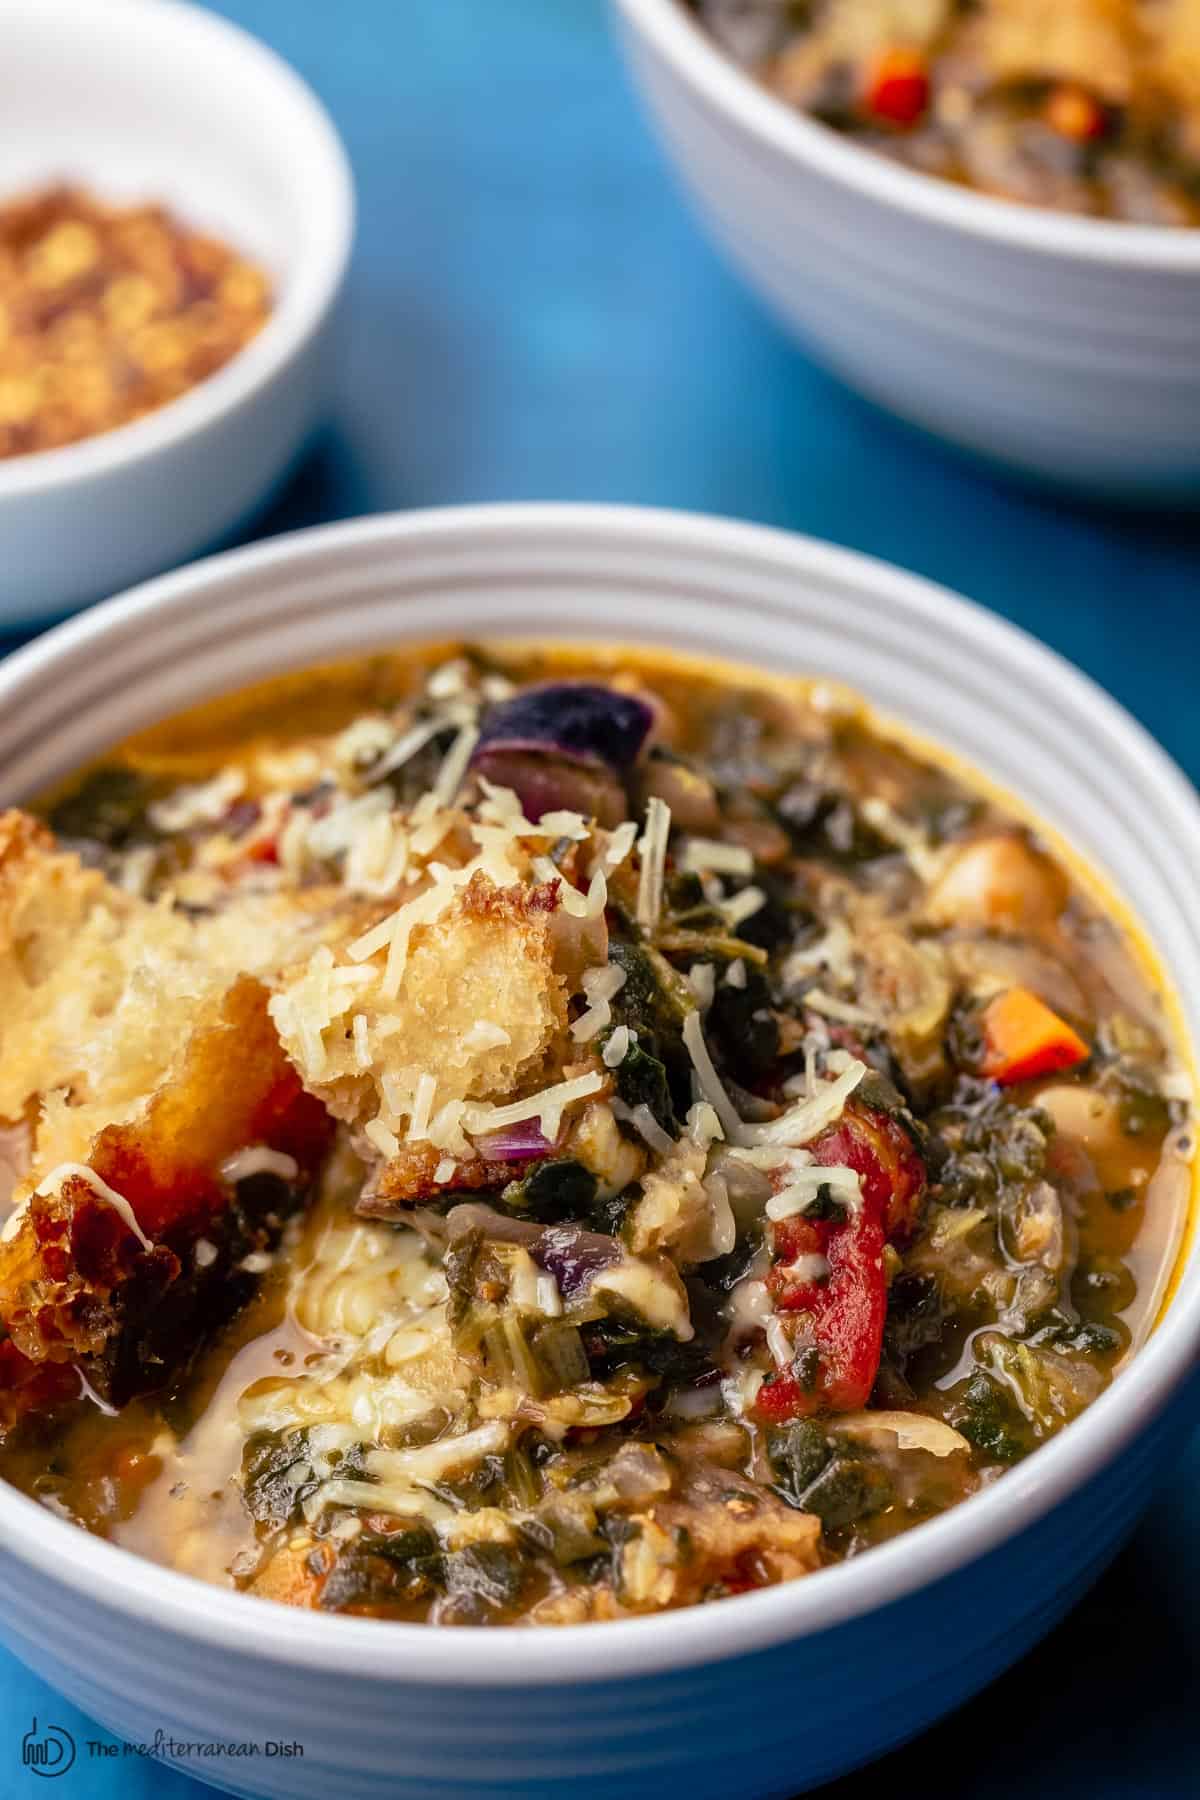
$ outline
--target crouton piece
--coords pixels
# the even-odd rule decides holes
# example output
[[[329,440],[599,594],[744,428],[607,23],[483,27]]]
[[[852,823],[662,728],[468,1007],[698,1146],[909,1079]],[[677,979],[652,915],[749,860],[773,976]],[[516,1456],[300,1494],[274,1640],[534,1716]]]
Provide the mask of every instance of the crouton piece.
[[[23,812],[0,813],[0,1120],[18,1122],[39,1109],[31,1158],[32,1181],[63,1162],[85,1162],[94,1139],[107,1128],[136,1120],[152,1095],[168,1086],[203,1010],[231,988],[241,972],[269,971],[275,963],[292,960],[313,938],[336,926],[311,899],[253,896],[210,918],[197,919],[126,893],[58,845],[47,828]],[[264,1048],[270,1030],[263,1016],[255,1040]]]
[[[1162,0],[1145,14],[1148,42],[1140,73],[1142,91],[1139,97],[1151,118],[1155,107],[1174,104],[1183,115],[1184,147],[1190,156],[1200,155],[1200,0]]]
[[[113,887],[98,870],[85,868],[74,854],[61,851],[48,830],[22,812],[0,814],[0,1119],[20,1120],[40,1097],[70,1092],[75,1104],[70,1116],[53,1105],[47,1153],[53,1161],[80,1160],[98,1129],[129,1114],[162,1077],[178,1046],[178,993],[192,990],[188,920],[167,911],[150,907]],[[136,913],[138,929],[128,929]]]
[[[978,46],[985,65],[997,84],[1027,80],[1074,81],[1113,104],[1124,104],[1130,96],[1139,54],[1137,6],[1134,0],[988,0],[978,23]]]
[[[455,1162],[452,1176],[440,1182],[436,1177],[443,1160],[442,1152],[427,1143],[403,1143],[397,1154],[382,1165],[356,1205],[355,1212],[364,1217],[387,1219],[402,1216],[405,1209],[425,1203],[451,1191],[497,1191],[527,1172],[528,1164],[494,1161],[481,1157]]]
[[[429,1104],[435,1112],[449,1102],[512,1095],[544,1068],[555,1041],[566,1033],[568,985],[556,966],[557,883],[500,888],[478,871],[465,887],[440,893],[429,888],[393,914],[404,931],[406,906],[415,906],[433,915],[412,924],[396,992],[389,992],[388,964],[393,955],[387,935],[369,955],[361,954],[372,933],[345,944],[336,960],[322,948],[271,1000],[271,1013],[286,1050],[310,1091],[319,1095],[336,1117],[360,1126],[381,1117],[395,1127],[418,1108],[418,1084],[427,1076],[435,1084]]]
[[[31,1362],[113,1358],[115,1342],[127,1328],[143,1329],[157,1304],[191,1264],[195,1244],[203,1235],[217,1254],[207,1266],[225,1276],[219,1251],[246,1236],[246,1219],[230,1207],[234,1189],[221,1175],[221,1163],[246,1145],[262,1145],[294,1157],[302,1189],[326,1151],[331,1127],[322,1105],[302,1091],[298,1077],[285,1059],[267,1015],[265,989],[245,977],[197,1022],[173,1078],[151,1097],[139,1120],[106,1126],[89,1146],[85,1165],[102,1186],[72,1170],[48,1193],[33,1191],[10,1236],[0,1242],[0,1320],[16,1349]],[[110,1387],[108,1364],[92,1370],[101,1392]],[[129,1211],[112,1204],[103,1188],[119,1196]]]

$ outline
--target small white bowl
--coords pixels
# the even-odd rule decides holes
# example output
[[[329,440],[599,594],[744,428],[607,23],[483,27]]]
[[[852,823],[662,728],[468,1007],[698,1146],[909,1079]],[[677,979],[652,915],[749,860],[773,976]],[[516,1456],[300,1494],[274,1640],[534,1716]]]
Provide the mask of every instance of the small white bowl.
[[[587,1795],[589,1800],[656,1800],[677,1790],[699,1800],[791,1794],[876,1755],[948,1711],[1019,1656],[1056,1620],[1119,1546],[1186,1425],[1185,1381],[1200,1354],[1200,1251],[1194,1241],[1168,1315],[1108,1391],[1057,1438],[964,1505],[859,1558],[774,1589],[645,1620],[556,1629],[424,1627],[295,1611],[169,1572],[76,1529],[0,1482],[0,1636],[32,1667],[129,1742],[303,1742],[304,1756],[189,1757],[185,1766],[239,1793],[291,1800],[405,1800]],[[976,764],[1058,828],[1126,893],[1172,973],[1193,1044],[1200,1039],[1200,925],[1193,884],[1200,857],[1200,800],[1148,735],[1080,673],[1015,629],[940,589],[865,558],[763,528],[633,509],[525,506],[450,510],[372,519],[273,540],[169,575],[58,628],[0,665],[0,805],[31,794],[125,734],[189,703],[273,672],[412,640],[523,635],[645,641],[851,682],[889,713]]]
[[[61,449],[0,461],[0,626],[19,624],[96,599],[211,545],[253,511],[287,469],[315,425],[325,396],[324,354],[331,311],[343,280],[353,234],[353,188],[347,159],[327,114],[301,79],[265,46],[206,10],[171,0],[0,0],[0,200],[63,179],[120,202],[161,199],[187,223],[212,232],[265,266],[276,287],[276,308],[260,335],[225,367],[179,399],[129,425]]]
[[[916,172],[845,138],[780,102],[709,40],[679,0],[614,0],[629,60],[678,172],[719,241],[754,289],[814,352],[857,389],[912,422],[1036,479],[1103,496],[1162,502],[1200,493],[1200,230],[1136,226],[1019,206]]]

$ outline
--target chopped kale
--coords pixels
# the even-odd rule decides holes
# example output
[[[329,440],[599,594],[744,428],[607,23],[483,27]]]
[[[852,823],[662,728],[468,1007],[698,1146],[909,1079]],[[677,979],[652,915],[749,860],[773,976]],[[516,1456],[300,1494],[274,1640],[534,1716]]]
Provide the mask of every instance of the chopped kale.
[[[642,1048],[639,1043],[631,1043],[616,1071],[617,1092],[623,1103],[632,1109],[645,1104],[661,1127],[672,1136],[677,1136],[679,1128],[675,1113],[665,1067],[662,1061]]]
[[[307,1431],[299,1430],[285,1433],[259,1432],[249,1438],[244,1451],[242,1481],[244,1502],[255,1522],[274,1528],[281,1527],[299,1515],[302,1503],[320,1486],[312,1467]],[[361,1471],[361,1461],[351,1453],[343,1458],[342,1472]]]
[[[591,1322],[582,1331],[593,1377],[604,1379],[623,1367],[638,1366],[672,1385],[690,1384],[713,1372],[711,1350],[697,1337],[682,1343],[669,1332],[650,1332],[633,1320],[626,1322],[615,1316]]]
[[[901,1273],[889,1288],[887,1319],[885,1329],[887,1345],[894,1359],[902,1366],[911,1355],[940,1340],[944,1321],[944,1313],[937,1281],[929,1275]]]
[[[444,1558],[444,1577],[447,1591],[449,1616],[457,1623],[485,1622],[489,1614],[510,1609],[519,1597],[524,1581],[525,1570],[520,1551],[511,1545],[481,1541],[450,1553]]]
[[[684,1018],[694,1003],[681,976],[660,956],[645,945],[614,939],[609,945],[609,960],[624,971],[626,980],[612,1002],[614,1015],[619,1021],[638,1030],[639,1037],[657,1043],[660,1039],[673,1040],[680,1035]]]
[[[539,1164],[523,1182],[505,1190],[504,1203],[543,1223],[552,1224],[590,1219],[596,1198],[598,1184],[595,1176],[581,1162],[564,1157]],[[520,1206],[513,1206],[514,1189]]]
[[[445,1559],[431,1530],[419,1524],[393,1532],[364,1532],[343,1547],[320,1592],[320,1609],[332,1612],[353,1606],[383,1607],[420,1599],[445,1586]]]
[[[822,1472],[833,1457],[833,1446],[822,1427],[815,1421],[805,1420],[771,1434],[768,1447],[769,1455],[789,1498],[798,1504],[798,1498]]]
[[[57,836],[65,840],[103,845],[106,850],[119,851],[136,845],[157,842],[161,836],[149,819],[149,807],[161,795],[164,788],[131,768],[101,767],[85,777],[78,787],[61,799],[49,812],[46,820]]]
[[[848,1439],[828,1435],[816,1421],[808,1420],[793,1425],[785,1431],[773,1433],[769,1442],[769,1454],[779,1476],[778,1493],[792,1505],[818,1516],[826,1529],[845,1528],[886,1508],[894,1498],[886,1470],[864,1447]]]
[[[1084,1321],[1076,1324],[1061,1324],[1054,1329],[1048,1340],[1061,1350],[1083,1356],[1110,1356],[1121,1348],[1124,1341],[1121,1334],[1117,1329],[1099,1322]]]
[[[591,1224],[593,1229],[602,1234],[617,1237],[621,1235],[628,1216],[639,1196],[637,1189],[630,1189],[616,1195],[597,1198],[591,1212]]]
[[[777,816],[789,831],[798,853],[809,856],[823,855],[836,863],[852,867],[896,855],[896,846],[868,824],[846,793],[809,780],[800,780],[786,788],[776,803]]]
[[[969,1379],[960,1401],[950,1415],[950,1421],[987,1460],[1005,1463],[1017,1460],[1032,1447],[1027,1428],[1010,1396],[986,1372],[979,1370]]]
[[[780,1039],[779,1027],[771,1009],[771,996],[767,981],[757,969],[746,968],[744,987],[735,987],[726,982],[717,984],[705,1023],[706,1037],[719,1045],[725,1061],[737,1069],[743,1083],[761,1079],[775,1066],[779,1055]]]

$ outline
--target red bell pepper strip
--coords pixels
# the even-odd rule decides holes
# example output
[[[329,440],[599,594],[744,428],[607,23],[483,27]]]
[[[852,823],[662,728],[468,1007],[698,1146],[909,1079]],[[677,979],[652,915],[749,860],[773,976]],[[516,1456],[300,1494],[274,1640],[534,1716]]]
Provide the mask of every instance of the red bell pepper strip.
[[[772,1226],[775,1261],[766,1281],[776,1312],[796,1321],[792,1366],[769,1374],[757,1392],[753,1411],[764,1422],[780,1424],[823,1410],[850,1411],[866,1405],[878,1373],[887,1303],[884,1244],[907,1235],[914,1222],[925,1182],[924,1165],[905,1129],[881,1111],[851,1102],[841,1120],[809,1146],[816,1162],[826,1166],[843,1165],[855,1169],[861,1177],[862,1203],[858,1210],[833,1219],[789,1218]],[[829,1272],[814,1279],[796,1260],[813,1256],[823,1257]]]

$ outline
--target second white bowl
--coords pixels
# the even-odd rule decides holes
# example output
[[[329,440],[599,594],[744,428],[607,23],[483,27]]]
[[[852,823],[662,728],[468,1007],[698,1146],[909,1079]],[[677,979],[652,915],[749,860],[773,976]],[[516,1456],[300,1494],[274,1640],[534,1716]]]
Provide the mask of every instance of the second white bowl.
[[[812,351],[863,393],[916,424],[1036,479],[1104,496],[1159,502],[1200,493],[1200,231],[1127,225],[1018,206],[904,168],[786,107],[708,41],[678,0],[613,0],[630,61],[671,158],[718,240],[755,290]]]

